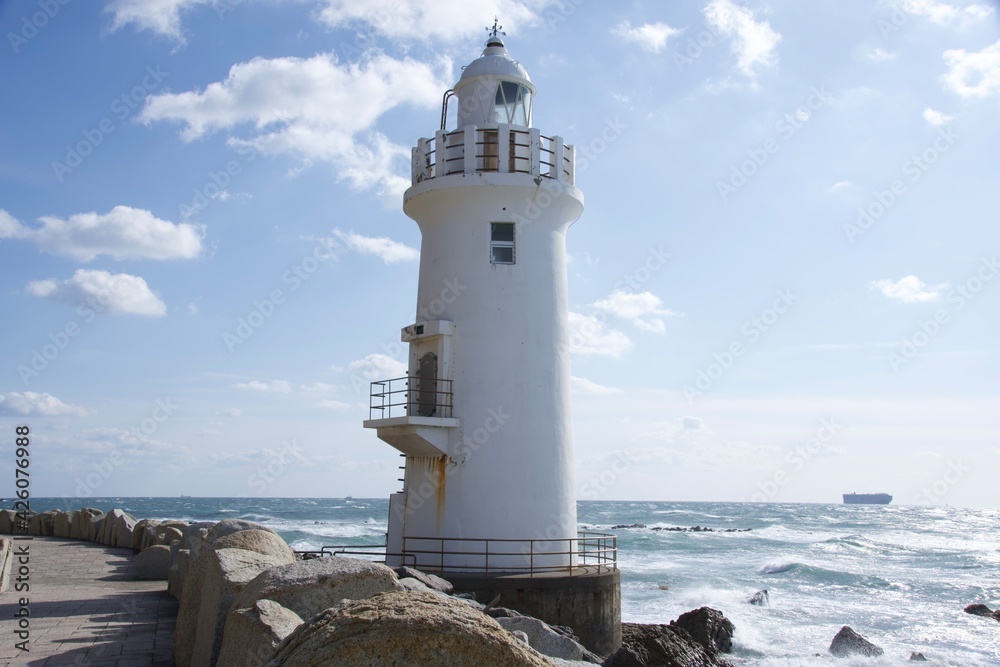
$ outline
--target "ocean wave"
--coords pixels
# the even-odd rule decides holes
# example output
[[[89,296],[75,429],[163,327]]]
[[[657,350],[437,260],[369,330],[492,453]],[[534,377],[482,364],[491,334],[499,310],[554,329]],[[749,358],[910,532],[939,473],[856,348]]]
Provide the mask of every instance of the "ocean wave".
[[[794,575],[813,583],[832,585],[857,586],[868,588],[887,589],[904,588],[876,575],[858,573],[841,570],[826,568],[797,561],[772,561],[759,568],[758,573],[766,576],[785,574]]]

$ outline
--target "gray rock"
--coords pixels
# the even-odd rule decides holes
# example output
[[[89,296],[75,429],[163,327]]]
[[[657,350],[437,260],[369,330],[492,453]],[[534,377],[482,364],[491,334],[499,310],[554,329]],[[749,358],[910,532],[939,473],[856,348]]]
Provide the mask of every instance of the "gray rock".
[[[82,508],[74,518],[71,528],[70,538],[95,542],[100,519],[105,515],[102,511],[93,508]]]
[[[182,531],[181,548],[190,550],[194,558],[197,554],[197,545],[201,543],[205,538],[209,530],[216,524],[212,522],[195,522],[178,529]]]
[[[221,666],[261,667],[273,658],[281,642],[304,622],[298,615],[273,601],[264,599],[257,601],[253,607],[248,609],[235,609],[230,612],[227,618],[217,664]]]
[[[927,661],[927,658],[920,652],[911,652],[909,659],[911,661]]]
[[[964,612],[973,615],[987,617],[992,617],[994,612],[985,604],[978,603],[976,604],[971,604],[965,607]]]
[[[137,519],[133,516],[121,510],[118,510],[119,514],[115,515],[114,523],[113,546],[120,548],[131,548],[133,540],[133,532]]]
[[[503,629],[492,619],[455,599],[419,592],[397,592],[380,594],[367,599],[346,601],[313,617],[285,639],[275,658],[266,667],[343,667],[403,665],[432,665],[436,667],[467,667],[471,665],[514,667],[551,667],[551,663]]]
[[[583,659],[584,649],[579,643],[555,631],[541,620],[526,616],[519,617],[502,617],[495,620],[508,631],[521,631],[527,633],[529,645],[543,655],[570,660],[579,661]]]
[[[193,645],[191,649],[191,667],[211,667],[216,664],[221,647],[226,620],[233,603],[246,584],[267,569],[287,562],[284,558],[238,549],[217,549],[198,560],[203,565],[200,590],[201,596]],[[175,631],[175,651],[177,638]]]
[[[732,636],[735,630],[734,625],[724,616],[722,612],[708,607],[703,607],[682,614],[670,624],[686,630],[692,637],[697,642],[713,655],[719,652],[728,653],[732,651]]]
[[[167,580],[171,561],[170,548],[162,545],[154,545],[142,551],[136,555],[133,562],[136,568],[138,580]]]
[[[364,560],[344,557],[335,557],[300,561],[274,568],[262,573],[246,586],[237,601],[236,608],[250,608],[258,599],[270,599],[298,614],[302,619],[308,619],[344,600],[367,598],[375,594],[403,590],[392,570],[384,565]]]
[[[133,538],[131,548],[136,551],[140,552],[150,546],[155,545],[155,528],[160,522],[150,519],[142,519],[137,521],[133,529]]]
[[[395,573],[400,580],[411,578],[419,580],[429,588],[435,590],[448,594],[453,593],[454,589],[453,585],[446,580],[433,574],[429,574],[408,566],[403,566],[395,569]]]
[[[746,600],[749,604],[757,606],[769,606],[769,592],[765,589],[756,592]]]
[[[842,657],[853,655],[861,655],[871,657],[883,655],[884,652],[882,648],[876,645],[857,633],[848,626],[843,626],[833,640],[829,648],[829,652],[835,656]]]

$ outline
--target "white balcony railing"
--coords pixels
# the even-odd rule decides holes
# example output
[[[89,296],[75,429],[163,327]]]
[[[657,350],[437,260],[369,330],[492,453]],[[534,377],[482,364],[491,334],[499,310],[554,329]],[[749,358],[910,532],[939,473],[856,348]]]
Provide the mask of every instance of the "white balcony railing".
[[[552,179],[571,185],[575,184],[574,146],[563,143],[561,136],[545,137],[536,128],[522,128],[505,124],[492,124],[481,126],[470,126],[449,132],[438,131],[433,139],[420,139],[417,146],[412,149],[412,184],[416,185],[426,180],[448,175],[479,172],[516,173]]]

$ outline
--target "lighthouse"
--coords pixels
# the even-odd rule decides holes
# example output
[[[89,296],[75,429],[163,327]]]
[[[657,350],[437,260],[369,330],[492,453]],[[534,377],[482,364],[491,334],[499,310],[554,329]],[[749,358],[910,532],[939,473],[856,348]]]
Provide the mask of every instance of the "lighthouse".
[[[566,253],[566,232],[584,211],[584,195],[576,185],[574,150],[560,136],[532,127],[532,113],[537,91],[524,67],[509,54],[496,24],[480,57],[465,67],[457,84],[443,95],[440,129],[412,148],[411,185],[404,194],[403,210],[420,227],[421,249],[415,320],[402,328],[401,338],[409,350],[406,376],[372,382],[369,419],[363,423],[402,454],[402,489],[390,498],[385,562],[443,573],[460,589],[486,596],[501,592],[504,604],[573,628],[599,650],[614,651],[620,641],[618,577],[613,536],[578,534],[573,475]],[[452,108],[457,125],[447,128]]]

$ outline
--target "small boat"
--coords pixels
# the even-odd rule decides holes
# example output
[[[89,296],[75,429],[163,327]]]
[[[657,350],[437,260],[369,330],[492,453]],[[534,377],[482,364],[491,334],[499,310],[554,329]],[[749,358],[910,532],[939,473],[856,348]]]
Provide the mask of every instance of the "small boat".
[[[889,504],[893,498],[890,494],[883,493],[865,494],[851,493],[849,494],[843,494],[843,502],[846,504]]]

